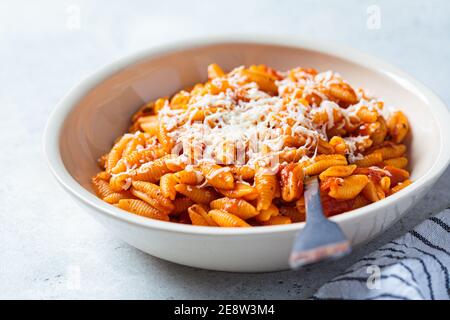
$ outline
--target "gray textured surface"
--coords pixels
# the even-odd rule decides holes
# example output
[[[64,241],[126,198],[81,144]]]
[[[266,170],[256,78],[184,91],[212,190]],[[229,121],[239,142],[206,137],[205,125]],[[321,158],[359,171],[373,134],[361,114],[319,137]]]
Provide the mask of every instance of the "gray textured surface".
[[[284,272],[265,274],[229,274],[193,269],[169,263],[147,255],[114,238],[74,204],[48,173],[41,149],[42,132],[50,111],[69,88],[100,65],[137,49],[192,36],[220,34],[224,32],[249,32],[263,34],[303,35],[350,45],[378,56],[402,68],[435,90],[446,102],[450,104],[450,18],[449,1],[320,1],[320,5],[315,1],[220,1],[217,5],[204,1],[177,1],[170,4],[146,1],[119,2],[105,1],[49,1],[30,2],[9,0],[0,2],[0,114],[2,121],[0,128],[0,178],[0,298],[162,298],[300,298],[309,296],[316,288],[366,253],[400,235],[429,216],[450,204],[450,170],[446,172],[430,193],[400,221],[387,232],[370,243],[356,250],[350,257],[335,263],[298,272]],[[377,4],[381,13],[380,29],[367,29],[367,7]],[[80,30],[76,26],[76,12],[80,12]]]

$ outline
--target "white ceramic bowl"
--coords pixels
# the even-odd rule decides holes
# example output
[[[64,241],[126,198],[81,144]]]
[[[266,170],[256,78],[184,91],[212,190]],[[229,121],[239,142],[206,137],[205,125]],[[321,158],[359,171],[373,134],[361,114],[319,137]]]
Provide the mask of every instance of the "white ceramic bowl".
[[[96,219],[120,238],[135,247],[157,257],[174,262],[195,267],[215,270],[245,272],[275,271],[288,268],[288,257],[295,233],[303,227],[303,223],[287,225],[252,228],[212,228],[177,224],[149,219],[128,213],[101,201],[93,194],[89,180],[98,170],[96,161],[99,156],[109,150],[114,139],[126,131],[133,112],[145,102],[161,96],[171,95],[182,88],[205,79],[207,64],[215,62],[227,70],[237,66],[263,63],[282,70],[297,66],[313,67],[323,71],[330,69],[340,72],[342,76],[353,84],[367,88],[390,104],[397,106],[407,114],[411,123],[412,137],[409,146],[413,184],[384,200],[356,210],[333,217],[354,245],[367,241],[388,228],[428,191],[448,165],[450,157],[450,117],[447,108],[430,90],[404,73],[374,58],[347,48],[291,38],[287,39],[263,40],[256,37],[238,38],[193,41],[140,52],[105,66],[80,83],[63,98],[49,119],[45,137],[45,150],[51,170],[59,182],[76,201]]]

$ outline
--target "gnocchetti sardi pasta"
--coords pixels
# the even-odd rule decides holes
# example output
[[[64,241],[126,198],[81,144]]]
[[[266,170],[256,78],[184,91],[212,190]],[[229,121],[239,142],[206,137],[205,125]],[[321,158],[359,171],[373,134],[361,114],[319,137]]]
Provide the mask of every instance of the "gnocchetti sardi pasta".
[[[108,203],[135,214],[164,221],[214,227],[248,227],[295,223],[305,221],[305,204],[303,196],[304,177],[318,176],[320,180],[321,199],[326,216],[331,216],[355,209],[383,199],[410,184],[405,141],[409,131],[408,119],[402,112],[385,106],[382,100],[372,96],[362,89],[355,89],[337,73],[330,71],[320,73],[313,69],[297,68],[282,72],[264,65],[240,66],[226,73],[216,63],[208,66],[208,80],[181,91],[169,98],[163,97],[146,104],[134,114],[129,132],[116,140],[110,151],[99,159],[102,171],[92,178],[93,189],[99,197]]]

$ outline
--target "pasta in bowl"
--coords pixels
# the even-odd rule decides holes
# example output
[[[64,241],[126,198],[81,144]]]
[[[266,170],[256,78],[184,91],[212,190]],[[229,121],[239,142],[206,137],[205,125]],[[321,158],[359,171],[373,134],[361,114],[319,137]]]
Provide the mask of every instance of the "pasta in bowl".
[[[319,72],[314,69],[298,67],[282,72],[264,65],[240,66],[226,73],[216,64],[209,64],[208,69],[208,81],[178,92],[170,98],[161,98],[145,104],[132,118],[130,132],[120,137],[109,152],[100,158],[100,165],[103,170],[92,179],[94,190],[101,199],[131,213],[155,219],[202,226],[223,227],[244,227],[286,224],[305,221],[305,204],[303,196],[303,180],[305,176],[319,176],[322,202],[326,216],[331,216],[362,207],[396,193],[410,184],[405,141],[409,131],[409,122],[403,112],[385,106],[384,101],[369,95],[363,88],[355,89],[338,74],[332,71]]]
[[[146,50],[105,66],[73,88],[62,100],[49,118],[45,136],[45,151],[51,170],[61,185],[79,205],[115,235],[131,245],[156,257],[185,265],[216,270],[250,272],[288,269],[288,259],[295,234],[303,227],[302,206],[300,176],[321,175],[324,205],[331,219],[338,223],[353,245],[364,243],[387,229],[426,193],[448,165],[450,157],[450,118],[446,107],[431,91],[404,73],[376,59],[344,47],[293,39],[252,39],[203,40]],[[301,85],[301,75],[329,85],[334,82],[351,84],[357,99],[367,105],[358,115],[352,95],[339,94],[335,87],[312,98],[296,96],[296,86]],[[206,93],[229,76],[250,90],[235,90],[240,104],[223,92]],[[188,109],[184,100],[193,96],[198,110],[190,121],[183,122]],[[236,143],[206,147],[189,141],[218,142],[225,137]],[[203,117],[214,122],[200,137],[196,128]],[[304,112],[303,126],[297,126],[291,111],[301,108]],[[208,225],[222,223],[258,227],[205,227],[205,220]],[[99,168],[97,160],[105,154],[112,154],[117,154]],[[162,172],[144,172],[155,163],[161,163]],[[368,92],[360,91],[358,87],[367,88],[385,101],[373,100]],[[407,117],[409,129],[402,138],[404,119],[397,110]],[[250,115],[263,117],[256,121],[261,127],[251,127]],[[345,191],[347,185],[363,188],[351,199],[356,190]],[[387,131],[382,142],[375,132],[384,131],[383,119]],[[369,125],[363,128],[352,122],[358,118]],[[350,123],[332,130],[332,123],[346,123],[348,117]],[[214,62],[223,68],[211,67],[209,80],[206,70]],[[298,65],[314,68],[321,73],[307,69],[300,72]],[[201,107],[217,103],[215,111]],[[252,153],[242,152],[250,141]],[[177,162],[187,149],[187,160]],[[130,140],[115,148],[115,144],[123,139]],[[249,114],[243,111],[258,108],[258,112]],[[171,149],[163,147],[165,136]],[[216,102],[207,99],[212,96],[220,96]],[[138,154],[135,165],[130,155]],[[342,77],[326,70],[340,71]],[[203,84],[193,88],[185,89],[196,83]],[[295,97],[296,107],[288,102]],[[91,184],[93,176],[99,185]],[[147,158],[138,158],[145,152]],[[399,107],[391,111],[389,106]]]

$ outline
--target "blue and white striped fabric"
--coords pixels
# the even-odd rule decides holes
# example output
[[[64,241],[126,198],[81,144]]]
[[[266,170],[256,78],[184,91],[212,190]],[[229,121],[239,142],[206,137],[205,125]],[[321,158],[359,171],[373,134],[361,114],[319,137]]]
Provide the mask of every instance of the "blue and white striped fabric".
[[[359,261],[342,274],[322,286],[312,298],[317,299],[395,299],[404,300],[427,299],[450,299],[449,269],[450,265],[450,207],[442,212],[428,219],[400,238],[389,243]]]

